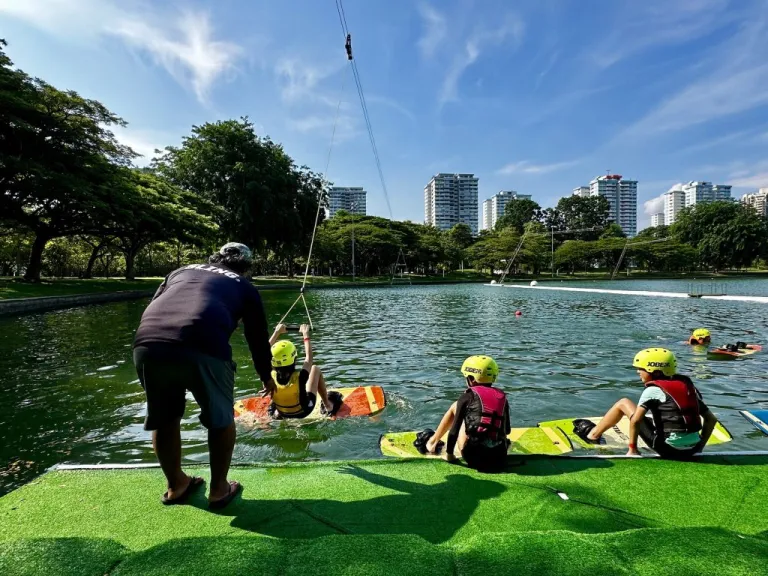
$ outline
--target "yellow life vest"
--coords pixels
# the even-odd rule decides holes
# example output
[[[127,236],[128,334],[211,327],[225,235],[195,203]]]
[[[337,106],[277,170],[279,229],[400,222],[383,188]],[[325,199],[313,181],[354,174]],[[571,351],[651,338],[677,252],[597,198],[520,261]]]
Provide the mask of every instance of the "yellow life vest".
[[[280,384],[277,379],[277,373],[273,370],[271,374],[273,380],[275,384],[275,390],[272,396],[272,400],[276,408],[281,414],[290,415],[297,414],[303,411],[300,401],[300,386],[299,382],[300,370],[295,370],[286,384]]]

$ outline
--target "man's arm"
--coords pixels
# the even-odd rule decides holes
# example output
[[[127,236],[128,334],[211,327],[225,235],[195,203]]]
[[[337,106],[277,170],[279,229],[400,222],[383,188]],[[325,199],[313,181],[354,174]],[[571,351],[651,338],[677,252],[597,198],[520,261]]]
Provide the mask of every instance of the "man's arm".
[[[152,298],[152,302],[156,299],[164,292],[167,287],[168,280],[170,276],[170,275],[165,277],[165,278],[156,291],[153,297]]]
[[[257,290],[251,286],[243,318],[244,333],[252,356],[254,367],[266,389],[270,391],[274,386],[271,376],[271,349],[267,325],[263,306]]]

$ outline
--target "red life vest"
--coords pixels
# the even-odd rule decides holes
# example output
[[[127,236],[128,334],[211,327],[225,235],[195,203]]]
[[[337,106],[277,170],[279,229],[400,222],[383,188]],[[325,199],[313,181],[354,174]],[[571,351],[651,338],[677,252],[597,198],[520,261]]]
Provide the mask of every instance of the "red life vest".
[[[676,379],[652,381],[648,382],[645,386],[655,386],[661,389],[666,395],[666,401],[660,404],[658,408],[652,409],[654,419],[657,423],[662,425],[662,429],[665,434],[672,432],[684,432],[688,433],[697,432],[702,429],[698,394],[694,384],[686,377],[676,375]]]
[[[505,420],[506,394],[501,390],[490,386],[476,385],[470,388],[474,397],[469,404],[465,418],[465,426],[468,437],[478,439],[486,438],[495,441],[505,439]]]

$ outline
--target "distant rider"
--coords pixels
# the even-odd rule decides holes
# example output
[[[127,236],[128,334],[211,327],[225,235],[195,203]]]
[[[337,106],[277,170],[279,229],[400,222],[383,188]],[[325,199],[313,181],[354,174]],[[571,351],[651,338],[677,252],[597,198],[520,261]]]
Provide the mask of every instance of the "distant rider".
[[[314,411],[318,393],[323,403],[321,410],[328,415],[334,415],[341,405],[342,401],[340,393],[327,391],[325,380],[320,368],[314,363],[310,338],[310,326],[303,324],[299,330],[303,337],[305,353],[304,361],[300,371],[296,369],[297,348],[290,340],[278,340],[278,338],[288,330],[284,324],[278,324],[270,340],[272,355],[272,375],[275,385],[270,394],[272,400],[271,413],[275,418],[304,418]]]
[[[686,459],[701,451],[709,439],[717,423],[717,419],[704,403],[700,393],[688,377],[676,373],[677,363],[675,355],[669,349],[651,348],[639,351],[632,362],[645,387],[637,405],[626,397],[619,400],[596,425],[588,420],[578,419],[573,421],[574,432],[588,443],[598,444],[602,434],[614,426],[625,416],[630,419],[629,443],[627,455],[639,455],[637,444],[638,436],[663,459]]]
[[[711,340],[711,334],[709,330],[702,328],[694,330],[688,340],[688,344],[693,345],[706,345],[710,344]]]
[[[447,443],[444,454],[447,460],[451,460],[460,455],[469,467],[482,471],[497,471],[504,467],[509,443],[507,437],[511,430],[510,423],[509,406],[505,394],[501,389],[492,387],[499,374],[499,368],[494,359],[488,356],[471,356],[464,361],[461,371],[465,378],[467,389],[451,406],[443,417],[436,431],[427,430],[421,433],[417,442],[421,444],[425,452],[435,454],[443,444],[440,439],[448,432]]]

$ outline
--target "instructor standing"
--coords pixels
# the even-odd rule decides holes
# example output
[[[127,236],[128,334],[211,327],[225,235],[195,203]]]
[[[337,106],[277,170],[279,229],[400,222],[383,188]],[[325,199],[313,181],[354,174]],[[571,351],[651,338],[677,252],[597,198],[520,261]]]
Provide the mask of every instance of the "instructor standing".
[[[273,388],[269,335],[262,303],[257,290],[244,276],[252,265],[251,250],[243,244],[228,243],[209,259],[209,264],[192,264],[179,269],[167,276],[143,314],[134,342],[134,361],[147,401],[145,429],[152,431],[153,447],[167,480],[167,490],[161,499],[164,504],[182,503],[204,483],[203,478],[189,476],[182,471],[180,424],[185,408],[185,394],[188,389],[200,407],[200,421],[207,428],[211,476],[209,508],[218,509],[228,505],[241,489],[241,484],[227,479],[236,437],[233,412],[235,366],[229,341],[241,319],[256,371],[267,389]]]

